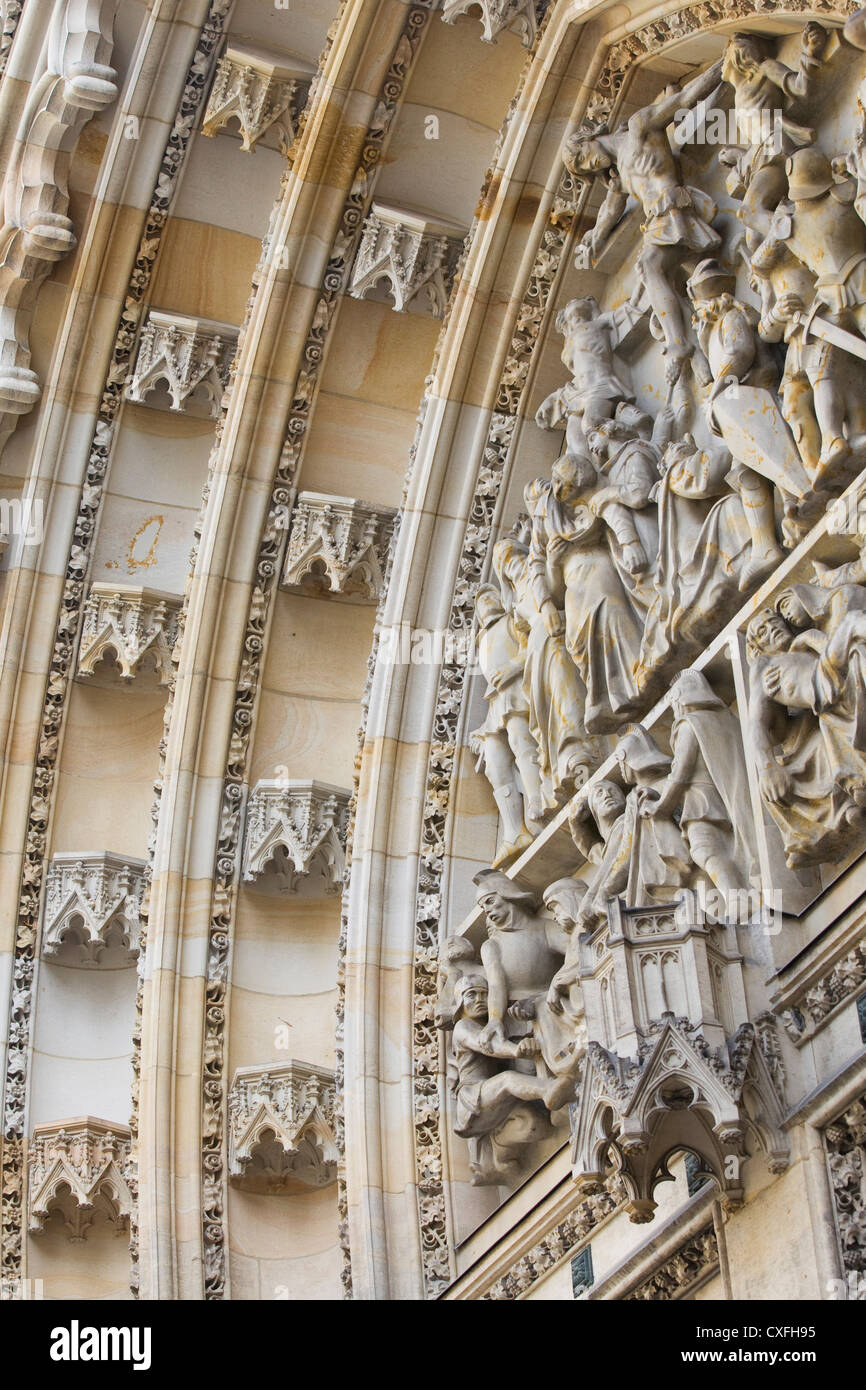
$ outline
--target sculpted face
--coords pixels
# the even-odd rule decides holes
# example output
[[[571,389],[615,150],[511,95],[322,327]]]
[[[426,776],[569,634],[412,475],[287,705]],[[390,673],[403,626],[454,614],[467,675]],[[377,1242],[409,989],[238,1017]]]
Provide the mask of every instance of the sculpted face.
[[[798,628],[810,626],[811,620],[803,604],[792,590],[787,590],[778,600],[778,611],[791,626]]]
[[[501,928],[509,927],[512,923],[513,907],[509,901],[494,891],[487,891],[479,897],[478,902],[484,912],[489,924]]]
[[[558,460],[552,471],[553,493],[557,500],[566,502],[576,498],[579,494],[580,482],[580,477],[577,467],[569,458]]]
[[[768,654],[786,651],[790,641],[790,632],[784,618],[771,610],[765,610],[765,612],[756,616],[749,625],[747,636],[750,643],[757,652]]]
[[[609,823],[618,817],[625,809],[625,797],[620,788],[608,781],[602,781],[591,788],[588,797],[588,804],[592,813],[595,818]]]
[[[488,1015],[488,989],[481,981],[467,984],[462,992],[462,1004],[464,1014],[474,1021],[484,1023]]]
[[[575,144],[572,150],[572,160],[574,168],[590,173],[603,172],[611,167],[612,161],[599,141],[589,138]]]
[[[598,306],[596,301],[592,296],[572,300],[567,307],[568,316],[582,322],[590,320],[598,311]]]

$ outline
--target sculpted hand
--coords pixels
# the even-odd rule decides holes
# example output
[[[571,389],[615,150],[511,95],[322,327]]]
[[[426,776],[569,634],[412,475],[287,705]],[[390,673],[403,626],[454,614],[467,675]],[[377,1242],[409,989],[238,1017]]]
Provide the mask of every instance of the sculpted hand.
[[[488,1023],[482,1031],[478,1040],[480,1048],[484,1051],[493,1053],[495,1049],[505,1044],[506,1040],[503,1024],[500,1020],[495,1020]]]
[[[529,1037],[521,1039],[517,1046],[517,1056],[521,1058],[536,1056],[540,1054],[540,1048],[536,1041],[533,1037]]]
[[[654,788],[644,788],[639,790],[638,795],[638,803],[639,813],[642,818],[649,818],[654,816],[657,812],[661,804],[659,794]]]
[[[817,560],[813,562],[813,570],[814,574],[813,581],[817,586],[824,588],[833,588],[835,569]]]
[[[649,563],[645,550],[638,540],[625,543],[622,547],[622,558],[627,570],[631,574],[639,574],[647,569]]]
[[[762,794],[766,800],[772,803],[784,802],[789,797],[791,786],[791,779],[788,773],[776,764],[772,764],[763,770],[760,775],[760,785]]]
[[[558,973],[553,979],[546,996],[546,1002],[550,1010],[557,1014],[563,1014],[563,1003],[560,990],[559,979]]]
[[[801,313],[805,307],[800,296],[792,292],[784,293],[777,301],[774,310],[775,316],[784,322],[794,318],[796,314]]]
[[[551,636],[558,636],[564,631],[565,623],[564,616],[556,607],[552,601],[547,601],[542,608],[542,618],[546,632]]]

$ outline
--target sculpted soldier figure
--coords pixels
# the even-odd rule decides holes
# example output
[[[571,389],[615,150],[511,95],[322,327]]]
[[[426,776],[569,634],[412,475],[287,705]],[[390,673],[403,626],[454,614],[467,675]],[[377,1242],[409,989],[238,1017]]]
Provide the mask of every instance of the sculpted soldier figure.
[[[701,348],[708,363],[713,382],[707,408],[711,429],[725,441],[736,463],[728,479],[741,496],[752,540],[751,557],[739,580],[743,590],[748,590],[780,562],[784,555],[776,540],[772,480],[789,499],[804,499],[812,489],[793,440],[776,404],[774,392],[775,372],[744,305],[734,298],[735,277],[712,258],[701,262],[686,286],[695,309],[695,323]]]
[[[666,131],[678,111],[691,109],[715,90],[721,77],[722,65],[720,61],[678,90],[670,93],[638,111],[612,133],[602,124],[592,135],[580,130],[567,141],[565,163],[573,175],[595,175],[607,170],[616,170],[594,228],[589,250],[597,256],[606,239],[623,214],[629,194],[635,198],[643,211],[643,248],[636,265],[664,341],[667,358],[666,376],[669,382],[677,379],[688,356],[687,333],[679,298],[670,274],[686,252],[704,255],[720,246],[721,237],[709,224],[718,212],[715,204],[705,192],[684,186]]]
[[[541,787],[536,745],[530,732],[528,704],[523,687],[527,639],[522,640],[513,615],[504,609],[499,593],[492,584],[480,587],[476,599],[476,612],[479,624],[478,655],[480,668],[487,681],[488,714],[482,726],[470,734],[470,744],[480,756],[502,820],[504,843],[495,863],[504,862],[532,842],[527,820],[531,826],[541,807]]]
[[[817,338],[808,367],[822,439],[816,482],[831,474],[866,445],[862,406],[858,412],[857,385],[862,393],[863,376],[860,362],[848,363],[848,356],[866,357],[866,230],[853,204],[856,190],[852,180],[836,182],[830,160],[818,149],[802,149],[787,159],[788,193],[770,217],[757,221],[770,241],[783,244],[816,277],[814,298],[801,319],[805,336]],[[858,377],[854,385],[847,379],[853,369]]]

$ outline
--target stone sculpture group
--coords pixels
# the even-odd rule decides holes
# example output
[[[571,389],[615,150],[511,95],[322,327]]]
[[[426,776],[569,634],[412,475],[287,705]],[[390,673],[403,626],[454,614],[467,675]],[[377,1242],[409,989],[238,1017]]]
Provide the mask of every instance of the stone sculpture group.
[[[750,807],[749,770],[791,873],[845,858],[866,831],[866,557],[840,566],[820,565],[750,617],[745,634],[749,708],[734,714],[706,674],[687,668],[866,466],[866,112],[853,151],[834,158],[824,150],[820,100],[839,52],[866,48],[866,11],[837,33],[807,22],[793,64],[779,60],[771,40],[749,33],[729,37],[721,60],[620,123],[588,120],[565,144],[564,163],[575,178],[607,185],[595,223],[576,249],[576,268],[603,271],[610,245],[637,236],[630,298],[605,312],[589,294],[565,304],[555,322],[570,380],[543,400],[535,419],[541,429],[565,431],[565,449],[550,473],[524,488],[524,509],[493,549],[491,579],[477,595],[478,661],[486,684],[487,716],[470,737],[500,812],[501,846],[492,867],[475,875],[486,934],[478,952],[467,937],[449,936],[442,945],[437,1023],[448,1032],[455,1132],[468,1141],[473,1184],[510,1184],[521,1170],[521,1148],[551,1135],[571,1104],[576,1174],[593,1181],[598,1144],[621,1143],[619,1172],[632,1194],[634,1219],[648,1219],[655,1176],[633,1159],[652,1150],[651,1137],[623,1139],[662,1035],[684,1055],[695,1112],[718,1119],[703,1153],[725,1189],[719,1134],[737,1153],[753,1120],[772,1168],[786,1161],[777,1131],[779,1072],[767,1027],[757,1035],[743,1004],[738,960],[720,936],[725,926],[694,909],[695,889],[730,895],[761,888],[760,856]],[[566,803],[576,851],[574,876],[552,882],[540,899],[503,872]],[[642,404],[627,362],[639,346],[660,353],[657,410]],[[669,689],[672,719],[665,750],[637,720]],[[700,135],[720,112],[737,141],[709,153]],[[741,1106],[736,1124],[713,1098],[714,1074]],[[637,956],[616,946],[652,937],[636,984]],[[602,1101],[619,1120],[594,1134]],[[617,771],[600,780],[592,775],[612,753]],[[748,1085],[763,1098],[746,1109],[738,1098]],[[635,1058],[620,1056],[626,1037],[638,1040]],[[728,1018],[710,1040],[705,1020]]]

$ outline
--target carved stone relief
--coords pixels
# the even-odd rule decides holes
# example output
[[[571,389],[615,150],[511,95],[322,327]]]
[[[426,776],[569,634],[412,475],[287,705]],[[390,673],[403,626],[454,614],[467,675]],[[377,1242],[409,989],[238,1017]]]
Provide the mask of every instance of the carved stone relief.
[[[41,69],[33,76],[14,151],[2,183],[2,251],[0,255],[0,449],[5,443],[21,415],[30,411],[40,398],[41,386],[30,364],[29,332],[38,292],[53,264],[67,256],[77,243],[69,215],[68,163],[84,127],[94,114],[114,102],[118,94],[117,73],[108,65],[112,55],[115,0],[66,0],[55,6],[41,60]],[[4,32],[16,15],[4,15]]]
[[[226,1289],[225,1187],[227,1179],[225,1157],[225,1041],[227,970],[236,890],[240,874],[242,817],[238,815],[249,748],[252,718],[261,672],[264,628],[283,563],[286,538],[285,518],[292,501],[294,478],[304,445],[326,341],[340,293],[344,287],[360,227],[369,204],[385,141],[402,97],[407,74],[432,13],[427,2],[410,5],[383,80],[381,95],[363,143],[357,169],[344,205],[339,228],[320,287],[304,353],[305,363],[296,383],[286,429],[286,439],[274,481],[271,503],[261,542],[246,631],[245,653],[236,690],[232,734],[223,795],[223,829],[216,857],[208,961],[202,1102],[202,1221],[205,1298],[221,1299]],[[346,1239],[345,1191],[340,1189],[341,1243]],[[350,1293],[350,1271],[345,1271],[345,1288]]]
[[[441,20],[452,25],[459,16],[465,14],[471,9],[480,9],[483,28],[482,39],[488,43],[495,42],[498,35],[507,29],[514,29],[520,36],[525,47],[531,48],[537,34],[536,12],[538,8],[537,0],[443,0]]]
[[[861,1097],[824,1131],[838,1237],[843,1267],[847,1270],[866,1271],[866,1101]]]
[[[133,963],[138,957],[141,907],[144,890],[145,863],[106,852],[56,854],[52,859],[46,877],[46,893],[42,948],[44,957],[69,965],[93,967],[109,964],[116,967]]]
[[[90,454],[67,564],[60,613],[41,720],[41,732],[28,820],[15,946],[3,1121],[2,1180],[2,1274],[0,1298],[7,1297],[5,1290],[17,1288],[21,1266],[26,1099],[28,1082],[34,962],[39,948],[38,929],[48,835],[48,811],[55,774],[61,727],[86,589],[84,583],[123,387],[128,375],[138,325],[175,187],[211,70],[212,59],[221,40],[231,0],[212,0],[188,71],[177,112],[173,118],[122,309],[101,400],[98,407]],[[134,1160],[130,1160],[129,1188],[135,1188]]]
[[[686,1297],[702,1281],[717,1270],[719,1261],[718,1241],[713,1226],[709,1227],[687,1241],[649,1277],[623,1297],[623,1301],[669,1301]]]
[[[841,50],[825,26],[809,22],[778,58],[774,39],[735,35],[720,39],[721,60],[618,123],[613,110],[632,62],[735,9],[703,6],[645,27],[612,49],[581,128],[566,142],[565,163],[573,181],[605,180],[601,212],[576,251],[576,267],[605,271],[635,258],[631,297],[604,312],[590,296],[569,301],[556,320],[570,381],[543,401],[536,422],[565,432],[564,452],[548,477],[527,484],[521,513],[491,550],[490,581],[476,587],[476,627],[489,716],[470,736],[500,811],[500,842],[492,868],[500,871],[533,845],[543,823],[570,800],[576,869],[544,892],[547,919],[517,880],[488,918],[480,955],[465,938],[448,936],[440,948],[435,1022],[448,1034],[454,1132],[468,1141],[473,1183],[500,1183],[525,1166],[516,1114],[525,1103],[543,1115],[544,1094],[525,1087],[556,1075],[550,1058],[569,1056],[576,1177],[592,1185],[620,1172],[633,1219],[650,1220],[665,1156],[678,1143],[697,1151],[729,1204],[741,1199],[731,1160],[760,1150],[774,1173],[789,1162],[782,1122],[785,1068],[772,1014],[749,1015],[736,926],[765,930],[763,873],[778,844],[791,873],[840,864],[863,844],[866,777],[859,733],[866,570],[862,561],[814,566],[814,579],[777,594],[772,609],[742,619],[751,691],[738,689],[735,709],[703,672],[685,670],[668,700],[673,722],[661,734],[633,725],[807,534],[865,462],[859,408],[866,349],[856,274],[866,247],[855,166],[808,149],[827,114],[826,97]],[[508,936],[530,941],[529,920],[562,927],[561,952],[526,988],[489,970],[509,912]],[[652,408],[641,402],[629,364],[638,346],[657,355],[663,386]],[[695,160],[696,129],[717,114],[739,141]],[[435,911],[438,875],[419,879],[419,921]],[[524,377],[518,365],[504,376],[502,401],[517,404]],[[430,764],[440,807],[451,752]],[[553,1049],[543,1021],[558,1008],[564,1043]],[[844,964],[852,994],[863,980],[856,950]],[[424,945],[419,936],[415,988],[427,995]],[[767,112],[782,109],[781,143],[765,129]],[[446,829],[436,819],[430,843],[438,857]],[[826,280],[817,258],[833,242]],[[614,771],[593,776],[612,751]],[[732,903],[749,904],[745,917],[726,912]]]

